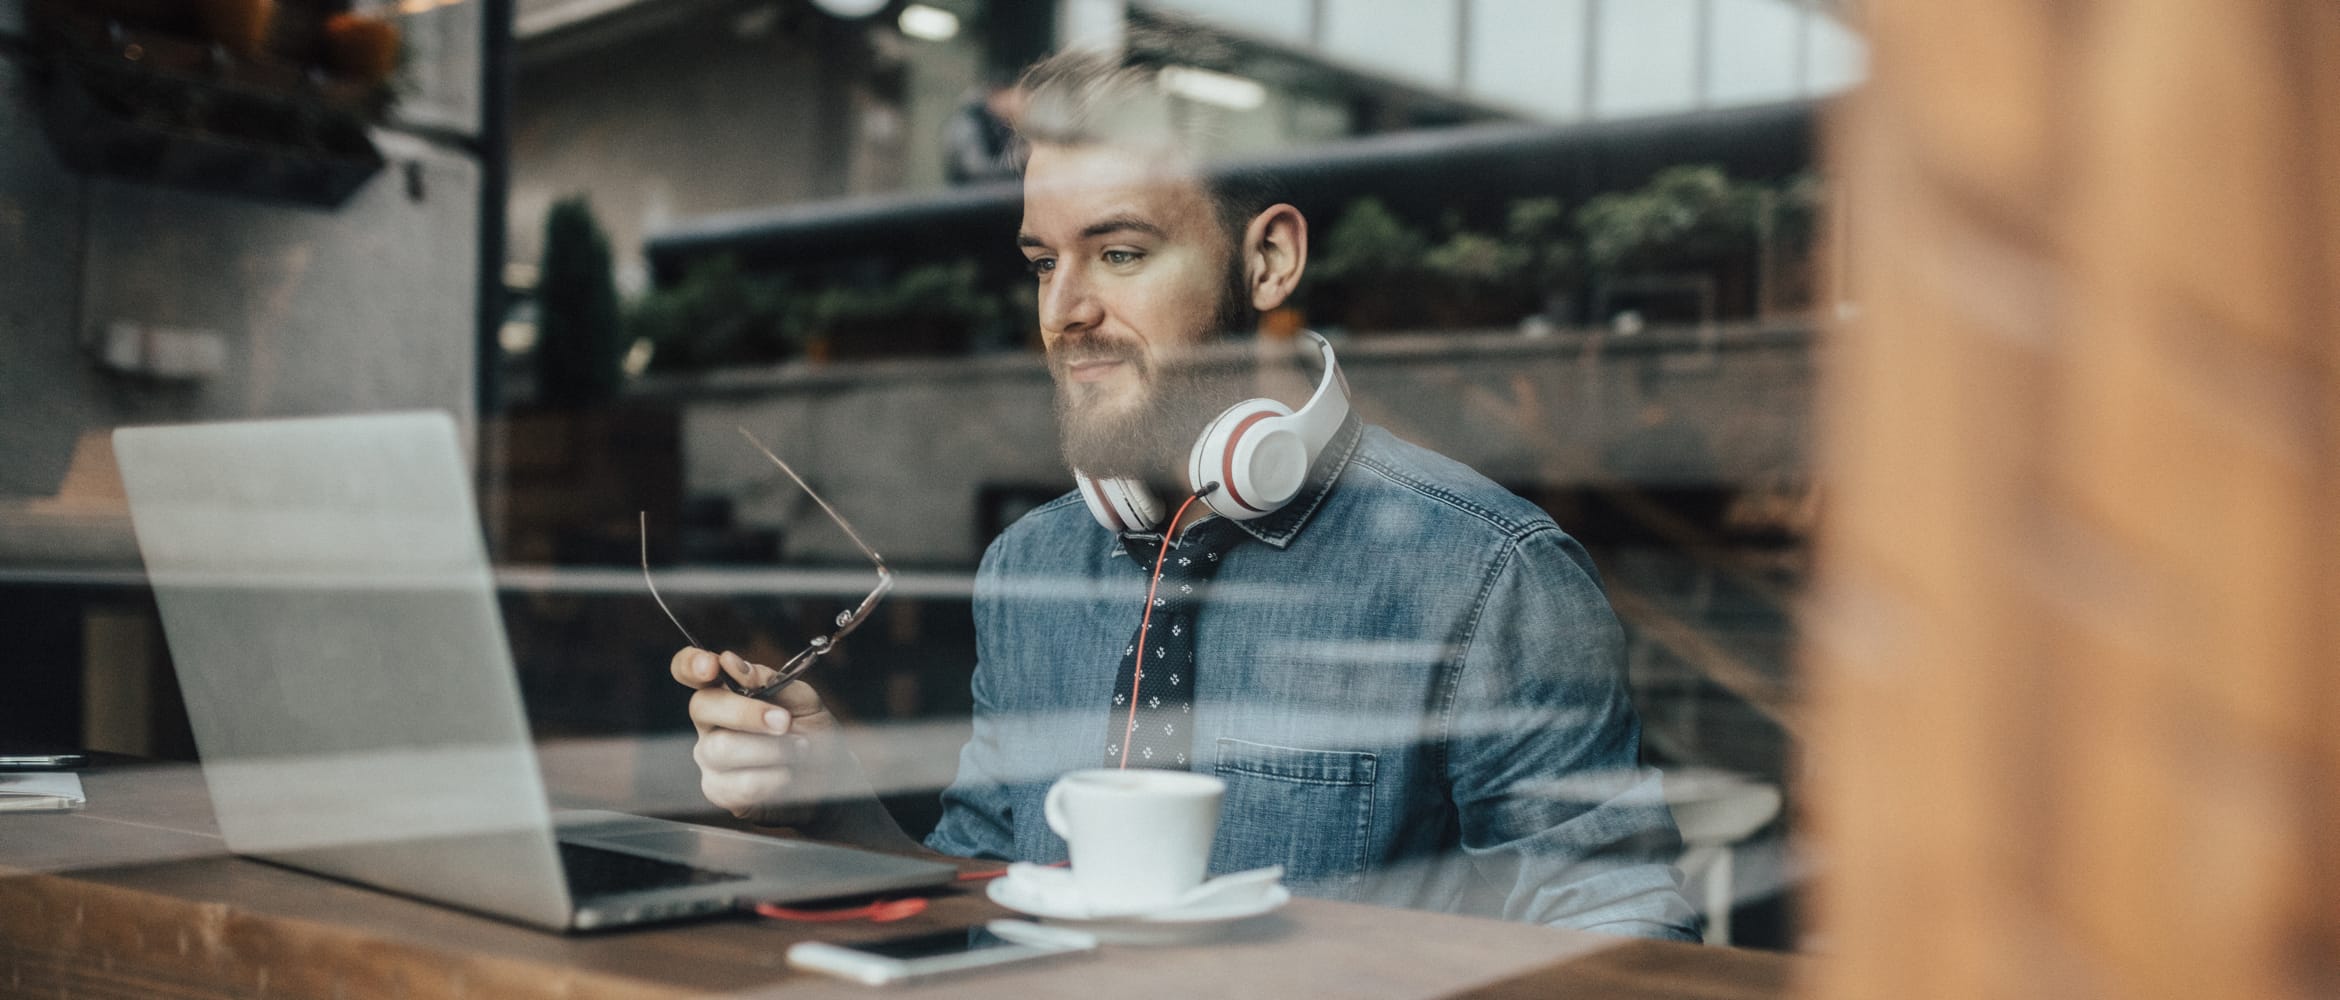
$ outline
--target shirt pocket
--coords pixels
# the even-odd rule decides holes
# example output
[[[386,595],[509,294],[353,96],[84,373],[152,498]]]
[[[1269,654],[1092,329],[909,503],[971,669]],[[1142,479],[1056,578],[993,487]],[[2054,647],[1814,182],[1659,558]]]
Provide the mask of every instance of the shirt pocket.
[[[1214,874],[1282,864],[1286,882],[1297,892],[1318,897],[1346,898],[1354,892],[1369,863],[1378,758],[1370,752],[1301,749],[1222,738],[1216,741],[1215,773],[1228,785],[1210,868]]]

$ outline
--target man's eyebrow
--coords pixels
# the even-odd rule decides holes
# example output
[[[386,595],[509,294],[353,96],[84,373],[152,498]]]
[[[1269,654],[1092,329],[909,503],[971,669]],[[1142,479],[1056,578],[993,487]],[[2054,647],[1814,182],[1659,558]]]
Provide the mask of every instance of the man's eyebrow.
[[[1168,234],[1162,228],[1141,218],[1123,215],[1110,217],[1085,227],[1080,234],[1083,240],[1120,232],[1134,232],[1152,236],[1157,239],[1168,239]]]
[[[1157,239],[1168,240],[1168,234],[1162,227],[1136,216],[1121,215],[1109,217],[1084,227],[1079,234],[1079,239],[1086,240],[1118,233],[1135,233],[1147,235]],[[1047,248],[1048,244],[1041,238],[1028,232],[1018,232],[1016,243],[1019,248]]]

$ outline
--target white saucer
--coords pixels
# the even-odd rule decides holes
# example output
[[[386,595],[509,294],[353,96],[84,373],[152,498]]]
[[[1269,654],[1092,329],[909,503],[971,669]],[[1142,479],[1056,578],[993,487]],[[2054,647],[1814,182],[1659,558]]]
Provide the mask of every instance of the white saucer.
[[[1060,887],[1037,885],[1037,880],[1018,871],[991,881],[986,893],[994,901],[1010,909],[1045,919],[1048,923],[1093,934],[1102,944],[1149,945],[1184,943],[1215,937],[1237,922],[1274,911],[1290,901],[1290,891],[1280,883],[1271,883],[1235,899],[1210,901],[1199,905],[1134,915],[1096,916],[1083,901],[1067,899]]]

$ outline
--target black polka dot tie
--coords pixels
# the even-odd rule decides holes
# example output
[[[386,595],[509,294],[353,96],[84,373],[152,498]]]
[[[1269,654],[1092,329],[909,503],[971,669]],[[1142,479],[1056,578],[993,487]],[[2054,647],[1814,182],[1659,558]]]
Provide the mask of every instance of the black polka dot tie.
[[[1140,570],[1150,575],[1161,555],[1161,576],[1146,608],[1140,608],[1117,672],[1105,742],[1104,767],[1189,768],[1196,665],[1195,640],[1198,613],[1209,583],[1227,551],[1243,536],[1238,528],[1216,517],[1193,524],[1163,557],[1159,536],[1136,534],[1121,535],[1122,545]]]

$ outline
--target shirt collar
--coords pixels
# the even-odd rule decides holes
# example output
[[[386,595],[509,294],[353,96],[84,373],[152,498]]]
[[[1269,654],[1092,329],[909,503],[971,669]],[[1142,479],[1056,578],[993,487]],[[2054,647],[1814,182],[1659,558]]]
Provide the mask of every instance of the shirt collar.
[[[1252,520],[1232,522],[1241,531],[1277,549],[1286,549],[1331,492],[1351,459],[1362,437],[1363,423],[1353,411],[1343,419],[1342,424],[1312,465],[1307,478],[1292,499],[1272,513]],[[1107,544],[1108,554],[1124,554],[1121,536],[1109,537]],[[1150,537],[1156,533],[1147,532],[1138,534]]]

